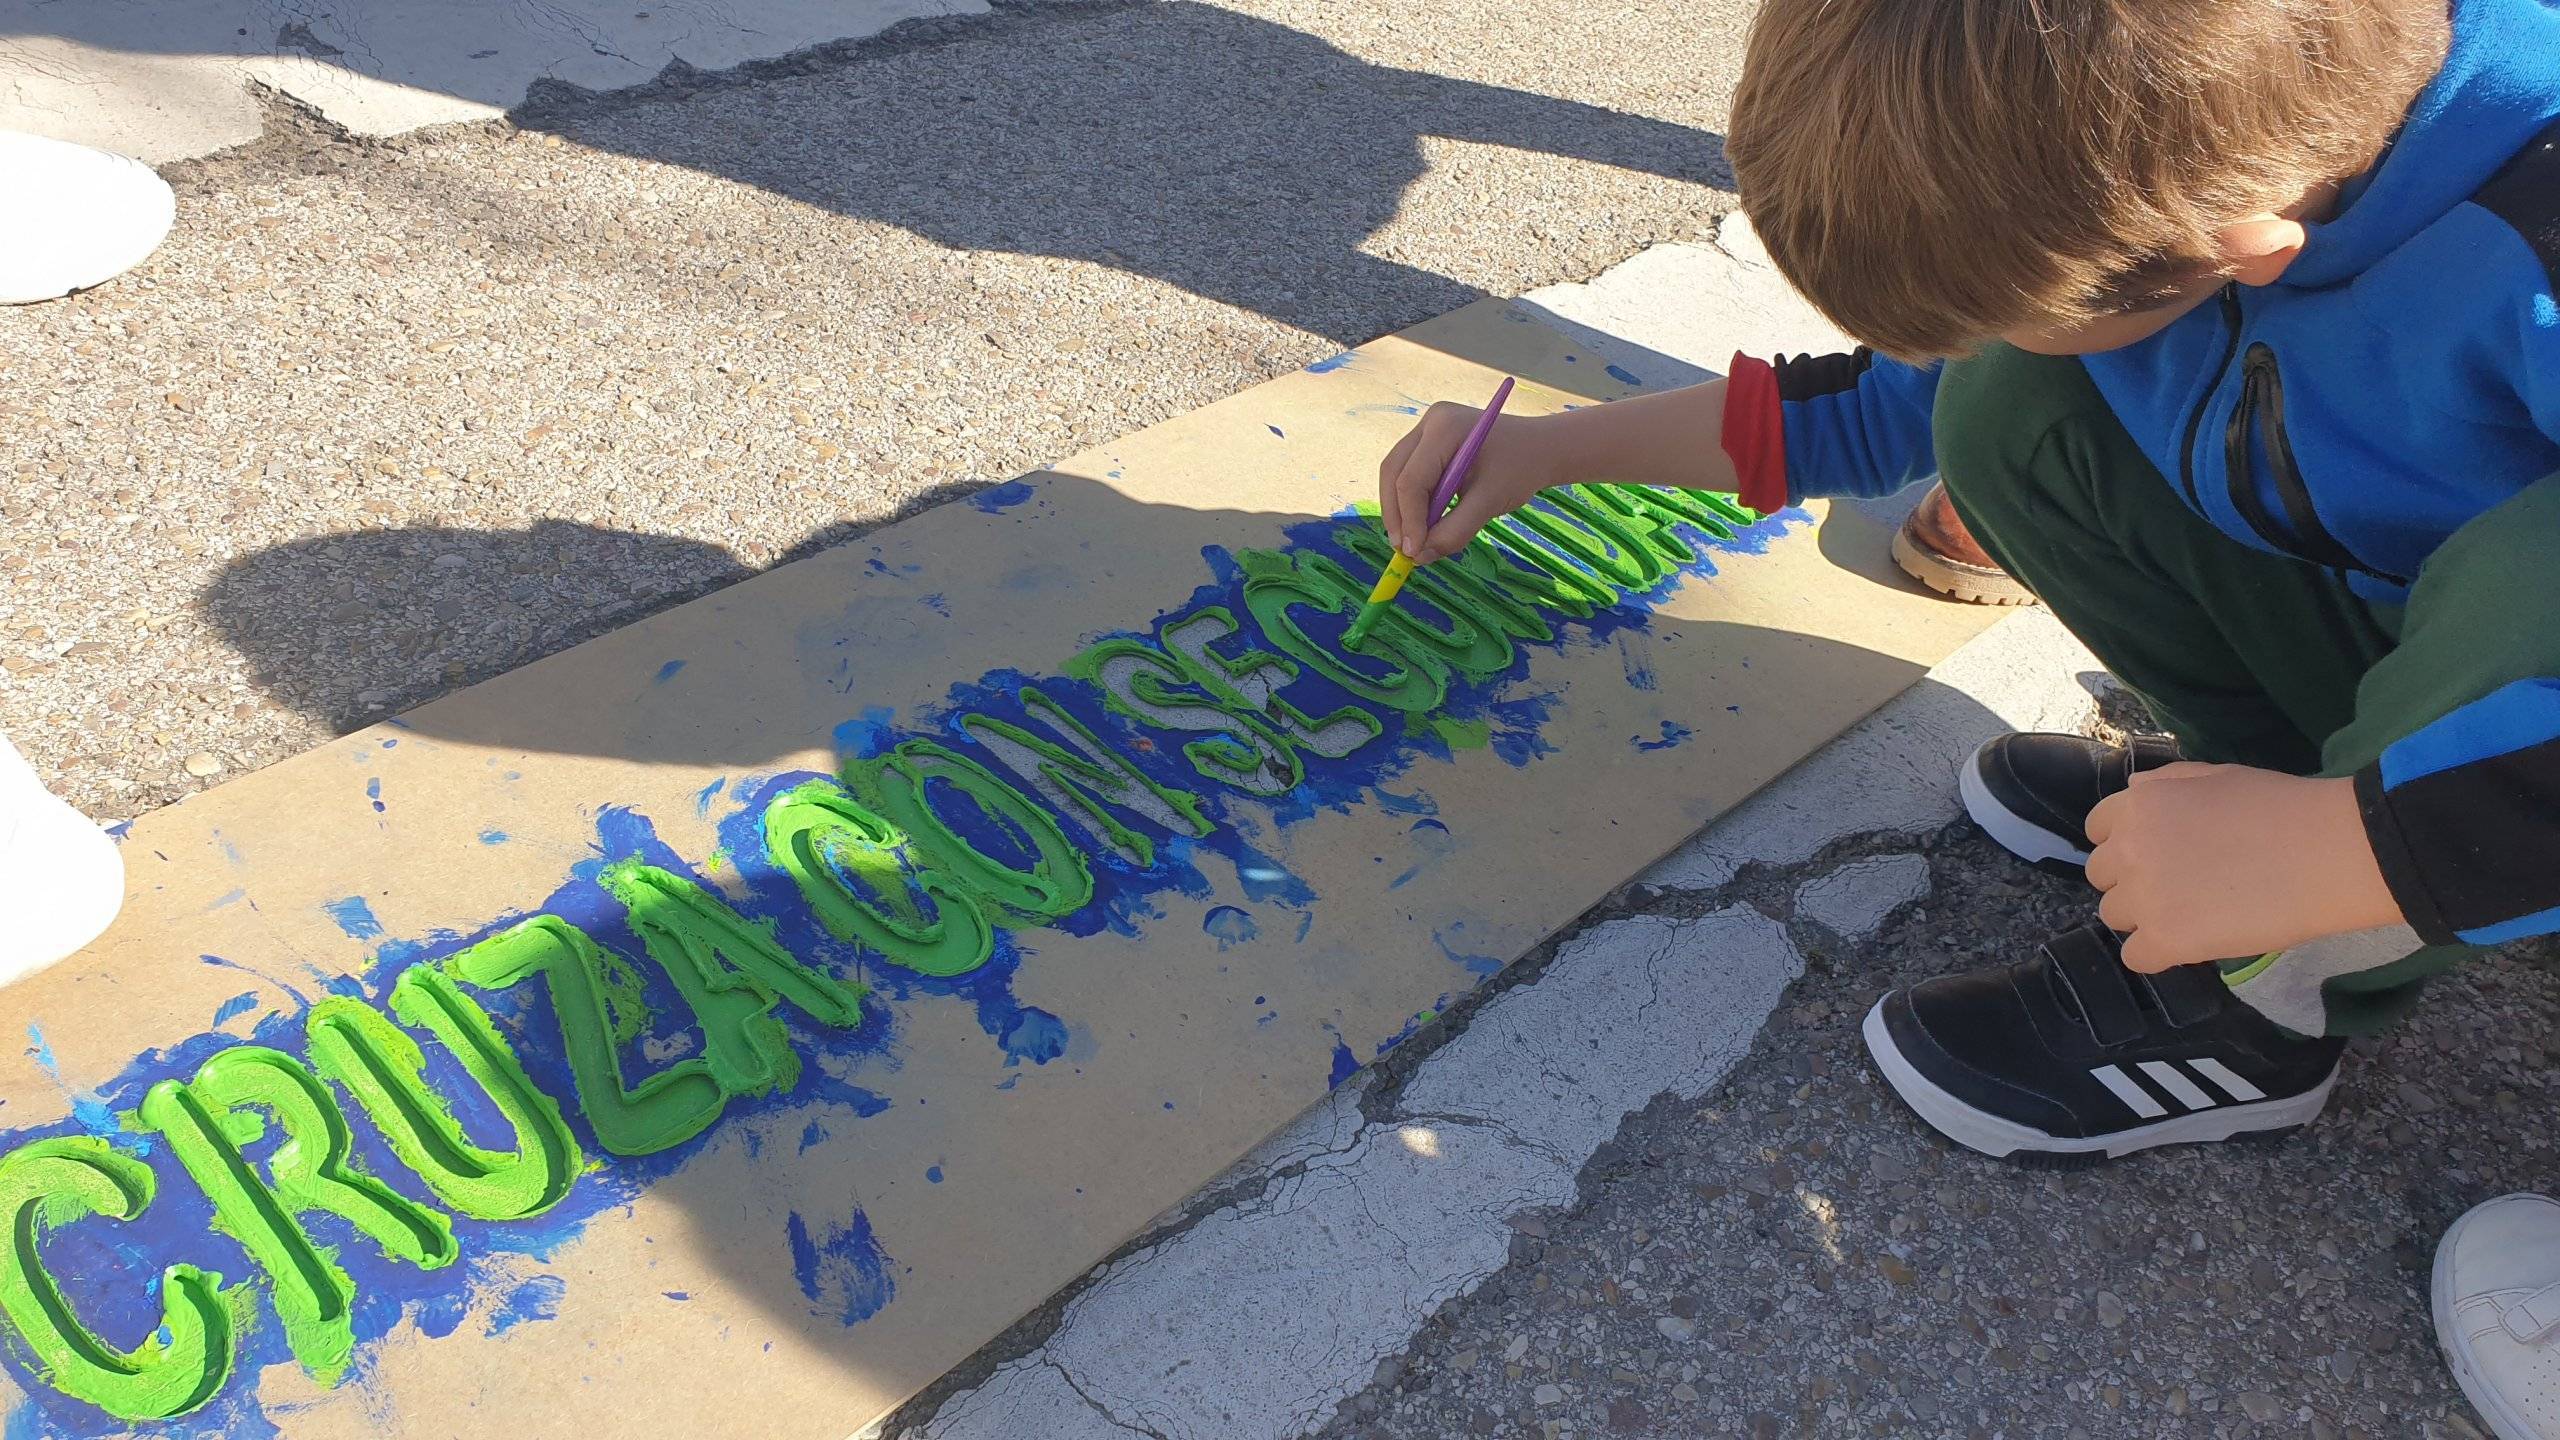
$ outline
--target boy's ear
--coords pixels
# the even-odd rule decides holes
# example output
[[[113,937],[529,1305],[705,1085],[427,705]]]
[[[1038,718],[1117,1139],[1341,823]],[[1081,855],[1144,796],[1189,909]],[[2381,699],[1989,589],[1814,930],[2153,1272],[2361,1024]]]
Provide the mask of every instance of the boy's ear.
[[[2300,222],[2270,214],[2252,217],[2223,228],[2218,237],[2220,254],[2232,278],[2246,285],[2262,286],[2274,283],[2299,255],[2307,240],[2307,231]]]

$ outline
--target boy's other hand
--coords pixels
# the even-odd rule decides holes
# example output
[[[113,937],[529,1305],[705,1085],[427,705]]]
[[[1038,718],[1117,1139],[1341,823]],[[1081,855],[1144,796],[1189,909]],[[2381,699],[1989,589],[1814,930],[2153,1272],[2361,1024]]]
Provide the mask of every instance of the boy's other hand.
[[[2096,806],[2086,825],[2093,847],[2085,874],[2104,895],[2099,917],[2126,937],[2122,955],[2128,968],[2148,973],[2205,961],[2254,957],[2320,937],[2399,923],[2404,920],[2374,858],[2350,779],[2308,779],[2242,766],[2182,762],[2135,775],[2129,787]]]
[[[1450,462],[1481,414],[1481,408],[1442,401],[1431,406],[1381,462],[1379,488],[1382,523],[1396,549],[1421,565],[1463,549],[1485,524],[1526,504],[1541,490],[1562,480],[1558,447],[1550,442],[1553,417],[1506,414],[1497,419],[1476,459],[1454,509],[1437,523],[1429,512],[1431,498]]]

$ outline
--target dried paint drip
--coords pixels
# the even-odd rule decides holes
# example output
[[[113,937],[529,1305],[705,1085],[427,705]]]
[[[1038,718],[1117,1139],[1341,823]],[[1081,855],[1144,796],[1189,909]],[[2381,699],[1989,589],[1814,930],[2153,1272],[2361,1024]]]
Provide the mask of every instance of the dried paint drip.
[[[1524,646],[1562,644],[1559,621],[1581,622],[1596,639],[1644,620],[1621,596],[1651,597],[1758,521],[1721,496],[1578,485],[1493,524],[1461,553],[1420,571],[1356,653],[1343,634],[1391,552],[1373,521],[1298,528],[1289,551],[1207,552],[1219,578],[1146,634],[1109,637],[1066,663],[1064,682],[1004,673],[955,690],[934,734],[893,733],[883,711],[846,724],[841,772],[739,785],[721,836],[748,895],[735,901],[701,883],[629,812],[607,811],[596,862],[544,906],[437,950],[386,942],[373,984],[342,979],[297,1018],[307,1060],[283,1050],[297,1017],[269,1015],[246,1042],[215,1030],[137,1063],[107,1096],[140,1094],[121,1120],[102,1102],[84,1134],[20,1134],[0,1161],[0,1204],[14,1221],[0,1264],[8,1364],[80,1406],[41,1404],[47,1433],[102,1434],[255,1399],[233,1377],[288,1357],[323,1385],[338,1383],[404,1315],[435,1336],[461,1320],[460,1278],[441,1290],[426,1280],[540,1215],[580,1222],[674,1167],[725,1114],[810,1095],[874,1115],[888,1106],[827,1063],[876,1027],[859,966],[894,999],[914,988],[969,997],[1009,1065],[1045,1063],[1066,1051],[1067,1025],[1009,997],[1017,929],[1136,932],[1152,889],[1210,898],[1196,855],[1224,856],[1251,903],[1297,908],[1304,939],[1313,892],[1245,841],[1239,799],[1284,823],[1368,793],[1417,757],[1486,746],[1516,765],[1536,758],[1546,698],[1496,695],[1525,672]],[[81,1318],[41,1252],[109,1226],[149,1226],[155,1210],[178,1219],[135,1233],[176,1246],[224,1236],[255,1272],[238,1285],[193,1264],[166,1264],[153,1291],[109,1287],[130,1265],[77,1265],[107,1332],[148,1337],[121,1350]],[[811,1223],[794,1213],[786,1238],[812,1310],[852,1325],[891,1301],[896,1279],[865,1216]],[[516,1278],[491,1331],[551,1316],[567,1297],[557,1277]],[[1219,949],[1265,942],[1253,911],[1219,903],[1200,922]],[[488,1007],[523,1020],[528,993],[546,1002],[554,1044],[508,1038]],[[351,896],[330,908],[351,938],[380,938],[370,907]],[[361,1244],[324,1247],[308,1224],[323,1215],[353,1228]],[[1415,825],[1425,863],[1456,843],[1436,819]],[[164,1140],[170,1176],[130,1150],[144,1133]],[[1028,498],[1028,487],[998,487],[975,502],[997,512]],[[1359,1061],[1336,1035],[1328,1075],[1338,1083]],[[678,1045],[651,1028],[663,1017],[682,1023]],[[200,1435],[237,1429],[210,1411]]]

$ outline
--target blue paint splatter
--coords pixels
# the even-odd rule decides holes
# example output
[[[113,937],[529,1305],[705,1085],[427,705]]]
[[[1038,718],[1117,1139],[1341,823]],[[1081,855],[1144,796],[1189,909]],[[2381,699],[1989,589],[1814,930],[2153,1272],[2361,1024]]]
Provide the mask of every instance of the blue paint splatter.
[[[1219,949],[1222,953],[1235,944],[1249,942],[1258,936],[1258,926],[1249,913],[1236,907],[1220,905],[1209,909],[1203,920],[1203,930],[1217,940]]]
[[[566,1281],[555,1275],[538,1275],[524,1279],[508,1292],[490,1315],[487,1324],[487,1334],[493,1337],[502,1335],[522,1324],[555,1319],[565,1293]]]
[[[1361,1066],[1357,1056],[1338,1034],[1335,1038],[1327,1089],[1336,1088],[1356,1073]]]
[[[508,843],[511,837],[505,831],[494,829],[482,831],[478,837],[479,843],[488,846],[502,845]]]
[[[212,1025],[219,1027],[255,1008],[259,1002],[259,991],[244,992],[225,1001],[215,1011]]]
[[[1351,364],[1359,355],[1357,349],[1338,353],[1311,363],[1304,367],[1308,373],[1323,374],[1333,373]]]
[[[812,1119],[806,1123],[801,1134],[798,1145],[798,1153],[804,1153],[830,1138],[830,1133],[820,1120]]]
[[[663,1297],[676,1302],[689,1302],[690,1298],[689,1292],[672,1290],[662,1292]]]
[[[947,618],[952,614],[947,598],[942,593],[936,592],[919,597],[918,603]]]
[[[728,777],[724,776],[715,779],[694,795],[694,804],[697,815],[708,816],[712,806],[727,785]]]
[[[653,684],[663,684],[683,670],[688,662],[682,658],[667,660],[657,671],[653,679]]]
[[[875,1238],[868,1218],[858,1208],[844,1224],[823,1223],[814,1233],[808,1221],[796,1210],[787,1216],[786,1233],[796,1279],[815,1316],[849,1326],[869,1318],[890,1301],[896,1290],[888,1259]]]
[[[388,805],[381,799],[383,784],[378,776],[368,780],[365,791],[374,811],[380,813],[386,811]]]
[[[943,1182],[943,1173],[939,1164],[928,1167],[925,1173],[925,1177],[929,1183],[938,1185]]]
[[[245,889],[235,888],[214,899],[205,907],[208,912],[238,903],[246,898]]]
[[[1663,721],[1660,725],[1661,739],[1648,741],[1640,737],[1630,737],[1633,743],[1639,751],[1655,751],[1673,748],[1692,738],[1695,733],[1690,728],[1670,721]]]
[[[383,936],[384,930],[363,896],[348,896],[324,904],[322,908],[348,937],[357,940],[369,940]]]
[[[31,1043],[30,1052],[52,1083],[63,1092],[70,1102],[74,1124],[85,1134],[103,1138],[119,1136],[122,1130],[113,1106],[98,1094],[74,1092],[63,1079],[57,1059],[39,1025],[31,1023],[27,1030]]]
[[[869,758],[884,752],[893,742],[891,735],[895,713],[893,708],[885,706],[870,706],[863,709],[860,715],[837,726],[833,736],[838,754],[848,759]]]
[[[1442,857],[1453,852],[1458,847],[1446,824],[1436,819],[1425,818],[1414,823],[1408,831],[1421,855],[1416,862],[1389,882],[1389,889],[1400,889]]]
[[[1610,364],[1605,367],[1605,372],[1612,378],[1631,386],[1639,385],[1643,383],[1638,376],[1621,366],[1614,364]]]
[[[1033,498],[1036,489],[1027,481],[1015,480],[983,490],[969,497],[969,505],[983,513],[996,514],[1019,505]]]
[[[1285,438],[1285,433],[1278,425],[1267,424],[1266,427],[1274,437]]]
[[[380,743],[380,748],[385,750],[396,749],[400,742],[397,738],[385,738]]]

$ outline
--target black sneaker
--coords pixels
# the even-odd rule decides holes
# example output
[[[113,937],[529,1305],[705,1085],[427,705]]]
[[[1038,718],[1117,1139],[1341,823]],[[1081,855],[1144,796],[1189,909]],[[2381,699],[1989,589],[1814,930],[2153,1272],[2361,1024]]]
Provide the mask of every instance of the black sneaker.
[[[2100,801],[2126,788],[2133,775],[2181,759],[2175,742],[2165,737],[2139,736],[2125,746],[2059,733],[2013,733],[1985,742],[1962,767],[1958,780],[1967,814],[2007,850],[2043,868],[2075,876],[2082,872],[2092,848],[2085,831],[2087,817]]]
[[[2123,968],[2117,936],[2093,923],[2060,935],[2027,963],[1969,975],[1941,978],[1887,994],[1865,1018],[1863,1038],[1889,1085],[1922,1119],[1956,1142],[1986,1154],[2050,1168],[2076,1168],[2157,1145],[2222,1139],[2301,1126],[2320,1113],[2335,1079],[2344,1040],[2295,1038],[2234,997],[2212,965],[2185,966],[2150,977]]]

